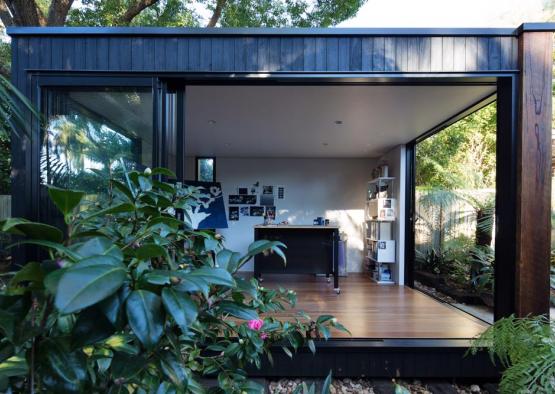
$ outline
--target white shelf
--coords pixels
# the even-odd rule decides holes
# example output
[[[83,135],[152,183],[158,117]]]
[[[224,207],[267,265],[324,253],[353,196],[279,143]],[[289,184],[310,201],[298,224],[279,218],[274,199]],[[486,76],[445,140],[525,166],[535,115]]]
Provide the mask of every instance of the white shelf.
[[[386,181],[393,180],[396,178],[392,177],[377,177],[379,178],[375,178],[369,181],[368,180],[368,184],[371,184],[376,183],[380,181]]]

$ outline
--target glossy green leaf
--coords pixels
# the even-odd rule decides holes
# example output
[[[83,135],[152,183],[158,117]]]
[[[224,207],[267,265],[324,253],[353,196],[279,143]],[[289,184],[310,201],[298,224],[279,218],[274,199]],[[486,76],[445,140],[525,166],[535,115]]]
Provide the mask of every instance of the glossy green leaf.
[[[141,245],[141,246],[133,251],[133,255],[139,259],[144,260],[162,256],[167,257],[167,252],[165,248],[159,245],[152,243]]]
[[[217,306],[221,312],[229,314],[237,318],[245,320],[251,320],[258,319],[258,315],[255,309],[249,307],[245,305],[236,303],[231,301],[223,301]]]
[[[101,341],[109,337],[114,333],[115,329],[111,322],[107,318],[97,307],[91,307],[83,311],[79,314],[76,322],[73,328],[72,335],[72,348],[80,348],[87,345],[91,345]]]
[[[82,258],[86,258],[99,255],[107,255],[112,257],[119,261],[123,261],[123,254],[119,248],[111,241],[105,237],[94,237],[79,245],[76,251]]]
[[[234,280],[230,273],[226,269],[220,268],[203,267],[192,271],[186,274],[186,277],[193,278],[200,278],[209,284],[219,285],[231,287],[235,284]]]
[[[28,373],[28,365],[26,360],[24,356],[20,355],[15,355],[8,358],[0,363],[0,377],[5,378],[9,377],[27,375]]]
[[[109,215],[113,215],[123,213],[133,212],[135,210],[135,206],[128,202],[124,202],[126,203],[121,203],[117,205],[108,207],[104,209],[96,211],[93,213],[86,216],[83,220],[89,220],[95,217]]]
[[[307,342],[309,348],[313,355],[314,354],[316,353],[316,349],[315,345],[314,340],[310,339],[308,339]]]
[[[6,311],[7,310],[0,309],[0,333],[5,337],[11,341],[13,338],[16,320],[15,315]]]
[[[186,370],[182,362],[175,357],[171,352],[164,352],[160,358],[160,362],[161,368],[165,376],[180,390],[185,390],[187,386],[188,382],[188,375]]]
[[[44,286],[49,293],[53,295],[55,295],[56,294],[59,282],[62,276],[67,270],[68,269],[58,269],[56,270],[51,272],[45,276],[44,281]]]
[[[332,370],[330,370],[330,371],[323,383],[322,387],[321,394],[329,394],[332,380]]]
[[[240,254],[226,249],[223,249],[217,253],[216,258],[216,263],[218,267],[225,269],[229,272],[233,273],[238,267],[240,260]]]
[[[112,178],[111,183],[114,187],[117,190],[122,194],[132,203],[134,202],[134,197],[133,193],[130,188],[121,182],[113,179]]]
[[[186,294],[167,287],[162,290],[162,301],[166,310],[173,318],[183,331],[187,331],[189,325],[191,325],[197,318],[198,311],[197,304]]]
[[[152,190],[152,182],[150,178],[142,175],[139,175],[138,178],[138,182],[140,187],[142,191],[148,191]]]
[[[149,349],[154,347],[160,339],[163,333],[164,316],[162,308],[161,298],[157,295],[151,292],[144,290],[134,290],[129,296],[126,303],[126,311],[129,324],[134,333],[142,344]]]
[[[58,253],[67,257],[74,261],[78,261],[81,257],[79,255],[70,249],[59,243],[45,240],[28,240],[20,242],[16,244],[28,244],[41,246],[49,249],[57,251]]]
[[[64,189],[48,186],[48,193],[51,199],[63,215],[66,215],[72,212],[80,203],[85,194],[84,192]]]
[[[71,313],[95,304],[113,294],[121,287],[126,277],[126,268],[114,258],[110,256],[92,256],[79,262],[65,271],[59,281],[55,299],[55,306],[63,313]]]
[[[3,232],[19,235],[22,235],[34,240],[40,240],[57,243],[61,243],[63,240],[63,234],[61,230],[53,226],[41,223],[33,222],[24,219],[16,218],[9,218],[3,222],[2,229]]]
[[[34,262],[30,262],[25,265],[13,276],[8,285],[8,292],[12,293],[13,292],[19,289],[22,284],[27,289],[33,289],[31,290],[41,289],[43,286],[43,282],[45,275],[44,271],[40,263]]]
[[[148,363],[146,359],[143,355],[131,355],[127,353],[120,352],[116,352],[113,358],[111,372],[114,379],[123,378],[127,380],[131,379],[138,375],[147,365]]]
[[[79,350],[71,352],[66,343],[60,340],[47,339],[41,343],[40,352],[40,357],[44,360],[45,364],[55,377],[60,380],[65,387],[74,388],[78,391],[82,390],[86,384],[87,378],[87,366],[85,356],[83,352]]]
[[[151,169],[151,174],[152,176],[159,175],[164,175],[170,178],[177,178],[176,174],[172,171],[166,168],[158,167]]]

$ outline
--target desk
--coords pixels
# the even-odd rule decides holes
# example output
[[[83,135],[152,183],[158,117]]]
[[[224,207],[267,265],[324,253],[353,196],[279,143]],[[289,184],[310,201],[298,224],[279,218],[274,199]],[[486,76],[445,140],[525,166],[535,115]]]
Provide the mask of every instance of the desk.
[[[257,279],[261,279],[263,273],[302,274],[326,274],[329,281],[329,274],[333,275],[335,291],[339,294],[338,257],[339,226],[285,225],[259,225],[254,227],[254,237],[256,241],[264,239],[283,242],[288,248],[284,250],[287,260],[286,266],[278,255],[272,254],[265,256],[261,254],[255,256],[254,263],[254,274]]]

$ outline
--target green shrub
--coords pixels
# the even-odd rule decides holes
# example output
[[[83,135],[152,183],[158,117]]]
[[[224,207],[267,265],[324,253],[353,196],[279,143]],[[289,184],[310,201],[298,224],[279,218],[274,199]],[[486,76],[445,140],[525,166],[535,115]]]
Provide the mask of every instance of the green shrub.
[[[316,338],[329,338],[331,327],[347,331],[331,315],[321,316],[314,320],[304,314],[289,322],[281,322],[268,315],[295,303],[296,293],[283,289],[263,289],[257,282],[237,275],[238,270],[257,253],[275,253],[283,257],[283,243],[265,240],[254,242],[244,255],[225,249],[221,237],[211,231],[194,231],[188,223],[187,213],[203,196],[201,188],[188,187],[181,189],[157,179],[160,175],[173,176],[167,169],[127,173],[124,182],[112,179],[107,197],[87,203],[82,192],[50,188],[49,195],[64,217],[66,225],[64,231],[46,224],[34,223],[21,219],[9,219],[0,224],[3,232],[25,237],[22,243],[46,250],[47,257],[39,262],[28,262],[13,276],[0,296],[0,389],[16,392],[160,393],[205,392],[199,378],[210,376],[217,377],[218,387],[209,392],[244,393],[261,392],[261,387],[249,380],[245,371],[248,366],[260,367],[266,357],[272,362],[270,347],[277,344],[290,356],[300,347],[307,346],[314,352]],[[184,213],[185,220],[177,219],[179,213]]]
[[[535,394],[555,392],[555,322],[551,321],[546,317],[516,318],[512,316],[498,321],[473,342],[470,353],[474,354],[483,349],[487,349],[493,361],[499,360],[505,369],[500,384],[500,393],[531,393]]]

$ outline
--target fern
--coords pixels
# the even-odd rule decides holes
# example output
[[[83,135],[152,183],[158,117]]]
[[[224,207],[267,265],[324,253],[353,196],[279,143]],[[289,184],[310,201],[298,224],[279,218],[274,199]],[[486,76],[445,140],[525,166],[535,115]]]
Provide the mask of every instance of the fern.
[[[555,393],[555,323],[544,317],[516,318],[511,316],[498,321],[477,338],[473,340],[470,353],[475,354],[479,351],[484,349],[488,351],[493,362],[499,361],[505,369],[503,373],[499,388],[501,393]]]

